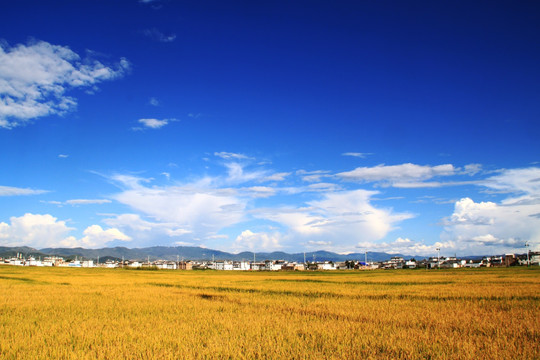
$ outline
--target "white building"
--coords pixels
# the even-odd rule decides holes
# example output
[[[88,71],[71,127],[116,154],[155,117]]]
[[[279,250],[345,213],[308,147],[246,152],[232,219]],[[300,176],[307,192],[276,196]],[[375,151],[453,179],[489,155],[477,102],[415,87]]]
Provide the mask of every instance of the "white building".
[[[215,271],[216,270],[225,270],[230,271],[228,270],[233,270],[233,263],[230,261],[217,261],[213,263]]]

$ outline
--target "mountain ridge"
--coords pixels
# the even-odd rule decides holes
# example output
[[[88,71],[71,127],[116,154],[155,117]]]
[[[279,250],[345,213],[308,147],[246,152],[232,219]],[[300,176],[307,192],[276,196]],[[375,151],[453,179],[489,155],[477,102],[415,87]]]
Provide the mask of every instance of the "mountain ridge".
[[[328,261],[365,260],[365,253],[340,254],[323,250],[301,253],[288,253],[279,251],[271,252],[256,252],[244,251],[237,254],[213,249],[190,246],[178,246],[174,247],[158,246],[139,248],[116,247],[95,249],[88,249],[80,247],[74,248],[49,248],[37,249],[24,246],[19,247],[0,247],[0,256],[4,257],[11,256],[21,253],[26,256],[61,256],[69,258],[76,256],[91,259],[103,258],[108,257],[129,260],[169,260],[174,261],[179,259],[200,261],[205,260],[254,260],[258,261],[271,260],[304,261],[304,256],[307,261]],[[388,260],[393,256],[400,256],[406,259],[414,256],[399,254],[390,254],[382,252],[367,252],[368,261],[381,261]]]

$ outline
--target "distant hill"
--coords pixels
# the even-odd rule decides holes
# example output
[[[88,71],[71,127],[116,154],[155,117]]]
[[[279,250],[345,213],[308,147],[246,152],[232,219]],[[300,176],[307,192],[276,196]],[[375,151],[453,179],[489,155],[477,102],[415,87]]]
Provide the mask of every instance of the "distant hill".
[[[175,260],[179,259],[190,260],[254,260],[254,256],[257,261],[270,260],[283,260],[300,262],[304,260],[304,253],[266,252],[257,253],[249,252],[243,252],[236,254],[206,248],[185,246],[170,247],[162,246],[154,246],[156,247],[138,248],[133,248],[119,247],[95,249],[75,248],[46,248],[38,250],[28,247],[0,247],[0,257],[7,257],[14,256],[18,253],[22,253],[25,256],[48,256],[53,255],[67,257],[71,258],[76,256],[89,259],[95,259],[99,258],[103,259],[107,257],[130,260],[155,260],[159,259],[168,260]],[[330,261],[365,260],[365,253],[355,253],[344,255],[326,251],[316,251],[314,252],[305,252],[305,259],[308,261]],[[367,252],[368,261],[382,261],[390,259],[393,256],[401,256],[407,259],[412,257],[399,254],[390,254],[382,252]],[[416,257],[419,259],[423,257]]]

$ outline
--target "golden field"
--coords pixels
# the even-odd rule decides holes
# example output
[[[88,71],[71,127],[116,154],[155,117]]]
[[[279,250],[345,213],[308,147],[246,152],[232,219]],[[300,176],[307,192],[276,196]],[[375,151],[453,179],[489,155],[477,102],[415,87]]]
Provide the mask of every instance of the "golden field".
[[[526,268],[431,270],[300,272],[282,272],[152,271],[112,269],[29,268],[0,265],[0,359],[336,359],[385,358],[394,359],[481,359],[505,358],[540,359],[540,269]]]

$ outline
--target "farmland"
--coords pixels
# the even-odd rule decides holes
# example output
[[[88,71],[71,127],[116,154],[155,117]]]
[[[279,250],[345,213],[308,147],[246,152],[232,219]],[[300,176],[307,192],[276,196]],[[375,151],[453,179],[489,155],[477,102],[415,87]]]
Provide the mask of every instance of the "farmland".
[[[505,268],[489,269],[303,272],[144,271],[116,269],[29,268],[0,266],[0,359],[118,359],[122,358],[197,359],[201,358],[268,359],[419,358],[448,359],[509,358],[540,359],[540,270],[536,268]]]

